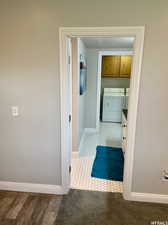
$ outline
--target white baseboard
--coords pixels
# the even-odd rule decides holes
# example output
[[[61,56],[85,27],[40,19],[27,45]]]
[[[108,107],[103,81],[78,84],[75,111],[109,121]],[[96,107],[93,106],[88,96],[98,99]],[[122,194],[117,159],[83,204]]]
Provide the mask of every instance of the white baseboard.
[[[40,184],[28,183],[24,183],[10,182],[0,181],[0,190],[16,191],[23,192],[29,192],[40,193],[51,194],[55,194],[60,195],[67,194],[67,190],[66,190],[60,185],[56,185]]]
[[[85,128],[85,132],[88,133],[93,133],[97,132],[97,129],[95,128]]]
[[[78,153],[80,153],[82,147],[84,142],[84,140],[86,133],[85,128],[84,130],[81,138],[78,149]]]
[[[79,153],[80,152],[84,142],[85,136],[87,133],[93,133],[97,132],[97,129],[95,128],[85,128],[82,135],[79,146],[78,151],[78,155]]]
[[[78,154],[80,152],[83,145],[86,133],[88,133],[93,132],[92,128],[84,128],[84,129],[80,142],[78,150]]]
[[[127,196],[124,196],[124,199],[132,201],[150,202],[157,203],[161,203],[168,204],[168,195],[157,194],[149,193],[145,193],[131,192],[131,194]]]

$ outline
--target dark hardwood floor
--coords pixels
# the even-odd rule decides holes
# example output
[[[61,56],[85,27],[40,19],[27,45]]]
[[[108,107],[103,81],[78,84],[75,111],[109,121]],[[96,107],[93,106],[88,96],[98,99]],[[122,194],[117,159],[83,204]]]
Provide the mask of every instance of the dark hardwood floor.
[[[102,192],[78,190],[71,189],[67,195],[62,196],[42,194],[27,193],[3,191],[0,191],[0,225],[144,225],[153,224],[153,221],[160,221],[166,223],[168,220],[168,205],[164,204],[125,201],[121,193]]]
[[[18,192],[4,191],[0,191],[0,225],[53,225],[55,221],[62,198],[62,196],[44,194],[24,193]]]

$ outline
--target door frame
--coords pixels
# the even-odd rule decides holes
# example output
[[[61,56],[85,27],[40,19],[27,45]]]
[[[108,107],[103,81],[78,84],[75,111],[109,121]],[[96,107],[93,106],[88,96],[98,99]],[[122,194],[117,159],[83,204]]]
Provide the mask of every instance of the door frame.
[[[98,51],[98,62],[97,83],[97,93],[96,108],[97,106],[96,113],[96,129],[97,133],[99,131],[100,121],[100,108],[101,92],[101,83],[102,75],[101,77],[102,65],[102,56],[106,56],[119,55],[131,55],[132,57],[133,53],[133,49],[127,50],[129,49],[125,50],[124,49],[122,50],[118,50],[114,49],[116,50],[108,50]]]
[[[67,39],[74,37],[78,38],[83,37],[101,37],[124,36],[135,36],[134,47],[134,58],[132,66],[132,77],[130,85],[130,89],[131,89],[129,101],[130,101],[129,107],[128,122],[128,130],[127,147],[127,151],[125,154],[124,175],[123,190],[123,195],[125,199],[129,200],[133,200],[131,195],[132,189],[133,162],[134,156],[135,139],[138,107],[139,92],[141,73],[141,68],[143,55],[144,37],[145,27],[143,26],[119,27],[60,27],[59,30],[60,61],[60,93],[61,115],[61,166],[62,186],[66,194],[70,188],[70,179],[69,166],[70,160],[69,155],[70,147],[67,143],[70,132],[68,128],[69,124],[68,117],[69,119],[69,110],[67,106],[68,95],[67,90],[68,85],[67,72],[67,65],[66,67],[68,61],[66,51],[67,53]]]

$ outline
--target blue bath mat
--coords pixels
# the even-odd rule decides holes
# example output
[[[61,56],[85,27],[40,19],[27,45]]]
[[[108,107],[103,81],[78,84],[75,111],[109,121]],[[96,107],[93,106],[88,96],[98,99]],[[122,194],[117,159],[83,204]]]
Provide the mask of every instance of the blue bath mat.
[[[93,164],[91,176],[94,177],[103,179],[119,181],[123,181],[123,176],[124,158],[123,153],[121,148],[112,147],[104,146],[97,146],[96,151],[96,156]]]

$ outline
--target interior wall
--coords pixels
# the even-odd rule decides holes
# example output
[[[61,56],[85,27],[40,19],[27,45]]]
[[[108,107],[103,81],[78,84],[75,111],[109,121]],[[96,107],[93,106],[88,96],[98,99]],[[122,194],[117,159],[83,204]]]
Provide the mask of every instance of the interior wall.
[[[101,94],[104,88],[128,88],[130,85],[130,78],[107,78],[109,77],[103,78],[102,76],[101,81]]]
[[[86,102],[86,107],[87,109],[85,115],[86,127],[89,128],[96,128],[96,118],[97,96],[97,77],[98,61],[98,57],[97,50],[93,49],[87,49],[87,83]]]
[[[60,137],[60,107],[59,50],[59,26],[81,27],[102,26],[140,26],[145,25],[145,34],[144,53],[140,85],[140,95],[138,107],[137,129],[136,133],[132,192],[168,194],[168,182],[161,181],[161,173],[163,168],[167,168],[167,160],[168,156],[167,145],[168,122],[167,118],[168,112],[167,102],[168,96],[167,86],[168,82],[168,76],[167,57],[168,47],[167,43],[168,37],[168,33],[167,29],[168,23],[168,1],[162,0],[159,1],[155,0],[129,0],[125,1],[121,0],[116,1],[112,0],[96,1],[89,1],[73,0],[69,1],[19,0],[12,1],[6,0],[0,0],[0,50],[0,130],[0,181],[10,181],[40,183],[54,184],[61,185],[61,160]],[[19,117],[15,118],[11,116],[11,105],[18,105],[21,113]]]

